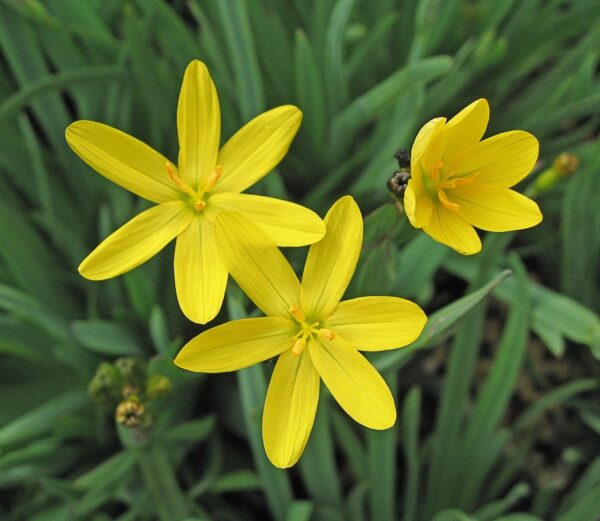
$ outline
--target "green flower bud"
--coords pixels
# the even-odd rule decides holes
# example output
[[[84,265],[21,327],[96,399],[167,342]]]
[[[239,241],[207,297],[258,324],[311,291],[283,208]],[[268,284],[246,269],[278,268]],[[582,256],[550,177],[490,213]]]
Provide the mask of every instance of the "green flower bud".
[[[151,400],[161,398],[167,394],[168,394],[171,388],[171,380],[165,376],[161,374],[152,374],[146,381],[146,386],[145,391],[147,398]]]
[[[102,362],[99,366],[94,377],[88,386],[88,390],[93,399],[100,402],[113,402],[121,399],[121,392],[122,380],[121,375],[114,366],[107,362]]]
[[[132,386],[142,388],[146,374],[146,364],[143,360],[130,357],[118,358],[114,363],[114,365],[121,376],[124,384],[128,384]]]

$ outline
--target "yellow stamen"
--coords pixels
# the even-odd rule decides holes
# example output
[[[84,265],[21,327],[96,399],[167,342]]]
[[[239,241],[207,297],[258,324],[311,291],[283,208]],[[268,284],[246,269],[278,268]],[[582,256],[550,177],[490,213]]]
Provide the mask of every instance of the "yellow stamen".
[[[318,335],[325,338],[330,341],[334,339],[335,339],[336,335],[334,331],[329,329],[324,328],[319,330]]]
[[[298,306],[294,305],[290,306],[290,312],[298,322],[305,322],[306,318],[304,313],[303,312]]]
[[[447,197],[446,193],[441,189],[438,189],[437,193],[438,195],[439,200],[443,206],[444,206],[450,210],[454,211],[458,211],[460,207],[458,204],[450,202]]]
[[[443,161],[436,161],[432,166],[431,177],[434,182],[434,183],[438,183],[440,179],[440,171],[443,167],[444,165]]]
[[[206,206],[206,202],[202,200],[196,200],[193,205],[196,210],[199,211],[203,210]]]
[[[173,167],[171,163],[167,161],[166,166],[167,173],[172,182],[176,185],[179,190],[188,194],[195,198],[196,194],[187,183],[181,179],[178,175],[175,174]]]
[[[302,337],[297,339],[292,349],[292,351],[295,356],[299,356],[302,352],[304,348],[306,345],[306,341],[304,337]]]
[[[480,174],[480,172],[477,172],[471,176],[458,178],[448,182],[450,183],[451,181],[452,185],[447,187],[456,187],[468,185],[473,183],[476,181]],[[445,183],[442,186],[442,188],[446,188]]]
[[[219,180],[222,174],[223,167],[221,165],[217,165],[212,173],[207,177],[205,192],[209,192],[212,191],[216,184]]]

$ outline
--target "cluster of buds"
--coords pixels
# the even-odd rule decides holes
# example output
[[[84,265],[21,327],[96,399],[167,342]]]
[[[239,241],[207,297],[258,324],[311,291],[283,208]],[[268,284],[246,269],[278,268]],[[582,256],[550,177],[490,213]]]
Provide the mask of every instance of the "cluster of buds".
[[[553,188],[560,179],[571,175],[575,173],[579,167],[579,159],[575,155],[564,152],[556,157],[551,166],[539,174],[530,188],[528,195],[534,197]]]
[[[148,428],[153,420],[148,412],[153,402],[163,397],[170,391],[171,381],[165,376],[161,374],[148,374],[147,364],[142,360],[129,357],[116,359],[113,363],[104,362],[100,364],[94,377],[89,385],[89,391],[93,399],[102,406],[114,409],[116,422],[129,428]]]

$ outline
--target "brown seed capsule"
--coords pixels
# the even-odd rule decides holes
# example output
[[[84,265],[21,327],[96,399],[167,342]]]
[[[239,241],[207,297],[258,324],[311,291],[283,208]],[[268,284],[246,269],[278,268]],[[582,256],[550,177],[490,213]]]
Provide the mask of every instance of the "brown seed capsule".
[[[405,149],[399,149],[394,153],[394,157],[397,159],[399,168],[388,181],[387,186],[391,193],[400,199],[403,198],[406,188],[411,177],[410,170],[410,155]]]
[[[411,177],[410,172],[396,171],[389,180],[387,184],[388,189],[396,196],[399,198],[403,197],[409,181]]]

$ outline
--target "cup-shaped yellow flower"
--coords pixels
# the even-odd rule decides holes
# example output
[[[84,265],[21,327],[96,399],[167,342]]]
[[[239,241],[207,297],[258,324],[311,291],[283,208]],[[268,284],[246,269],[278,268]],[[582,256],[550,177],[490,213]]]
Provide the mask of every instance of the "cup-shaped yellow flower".
[[[542,219],[542,214],[534,201],[510,189],[530,173],[537,161],[539,148],[537,139],[528,132],[517,130],[501,133],[481,141],[489,120],[489,105],[485,99],[479,99],[468,106],[447,122],[445,118],[436,118],[428,122],[419,132],[412,147],[411,158],[411,177],[403,197],[407,216],[414,227],[421,228],[435,240],[451,247],[462,254],[473,254],[481,251],[481,241],[474,227],[493,232],[501,232],[528,228],[538,224]]]
[[[218,313],[223,300],[227,278],[227,271],[217,252],[214,219],[219,210],[233,209],[258,225],[280,246],[299,246],[313,243],[324,236],[325,227],[321,219],[313,212],[299,205],[267,197],[240,193],[271,171],[284,157],[301,123],[302,114],[298,108],[290,105],[277,107],[258,116],[245,125],[220,149],[220,109],[216,90],[206,66],[201,61],[192,61],[185,72],[177,109],[177,123],[180,151],[177,167],[163,156],[139,140],[107,125],[90,121],[77,121],[66,129],[67,142],[77,155],[103,176],[157,205],[141,213],[105,239],[79,266],[80,273],[90,280],[103,280],[123,274],[151,258],[177,236],[174,264],[176,290],[181,309],[188,318],[198,323],[206,323]],[[229,234],[227,227],[221,227],[220,233]]]
[[[217,229],[236,229],[239,234],[218,234],[219,249],[230,272],[243,290],[267,316],[232,321],[203,332],[184,346],[174,361],[179,367],[200,372],[220,372],[237,370],[279,355],[267,393],[263,417],[263,438],[267,456],[276,467],[286,468],[297,462],[309,438],[317,407],[321,378],[342,408],[357,422],[374,429],[386,429],[394,424],[396,417],[394,399],[383,378],[359,351],[387,350],[407,345],[418,337],[426,322],[426,316],[419,306],[401,298],[386,296],[357,298],[340,302],[354,272],[362,245],[363,223],[359,208],[350,196],[337,200],[325,218],[327,229],[325,238],[310,247],[301,283],[285,258],[266,235],[240,215],[233,212],[222,212],[216,217]]]

